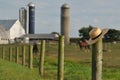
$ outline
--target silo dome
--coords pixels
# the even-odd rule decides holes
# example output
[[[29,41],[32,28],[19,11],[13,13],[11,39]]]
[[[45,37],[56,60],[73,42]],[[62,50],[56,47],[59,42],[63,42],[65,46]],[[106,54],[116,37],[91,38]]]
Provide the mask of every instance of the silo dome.
[[[23,7],[21,7],[20,10],[25,10],[25,8]]]
[[[32,2],[31,1],[28,5],[28,6],[35,7],[35,4]]]
[[[69,5],[65,3],[65,4],[62,5],[62,8],[70,8],[70,6]]]

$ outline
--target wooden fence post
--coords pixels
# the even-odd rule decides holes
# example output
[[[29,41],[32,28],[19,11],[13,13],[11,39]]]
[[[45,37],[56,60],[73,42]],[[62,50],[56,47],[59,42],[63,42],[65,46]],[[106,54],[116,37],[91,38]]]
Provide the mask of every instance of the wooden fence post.
[[[19,47],[16,47],[16,63],[18,64],[19,52]]]
[[[41,43],[40,56],[40,60],[39,65],[40,63],[39,68],[39,72],[40,76],[43,76],[44,72],[43,74],[44,70],[44,62],[45,50],[45,40],[42,40]]]
[[[24,67],[25,63],[25,46],[23,44],[22,51],[22,64]]]
[[[12,46],[10,46],[9,49],[9,60],[11,63],[12,59]]]
[[[102,49],[103,51],[102,44],[102,39],[99,39],[96,43],[92,45],[92,80],[102,80]]]
[[[33,46],[31,45],[30,44],[29,51],[30,49],[29,54],[29,68],[32,69],[33,69]]]
[[[3,45],[2,50],[2,58],[4,61],[5,55],[5,49]]]
[[[64,36],[62,35],[63,36],[59,36],[59,46],[58,51],[59,49],[58,54],[58,80],[63,80],[64,78]]]

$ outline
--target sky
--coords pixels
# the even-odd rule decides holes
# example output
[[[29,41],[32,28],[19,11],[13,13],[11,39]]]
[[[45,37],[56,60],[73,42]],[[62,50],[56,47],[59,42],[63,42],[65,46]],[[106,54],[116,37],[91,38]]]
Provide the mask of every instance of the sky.
[[[60,20],[61,10],[61,6],[66,3],[70,6],[70,37],[79,37],[79,32],[77,31],[83,27],[87,27],[90,25],[91,25],[95,27],[100,27],[101,29],[106,28],[110,28],[120,30],[120,0],[0,0],[0,18],[1,20],[8,19],[19,19],[19,10],[22,6],[23,7],[27,8],[27,6],[29,2],[33,2],[35,5],[35,33],[49,33],[56,32],[60,33]]]

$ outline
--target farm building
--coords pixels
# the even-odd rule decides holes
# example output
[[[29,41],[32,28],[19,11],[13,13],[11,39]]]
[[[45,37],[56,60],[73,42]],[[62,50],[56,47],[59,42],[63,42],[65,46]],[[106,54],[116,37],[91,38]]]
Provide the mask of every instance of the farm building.
[[[0,20],[0,44],[3,44],[14,43],[16,39],[22,39],[24,43],[25,42],[26,43],[25,39],[26,40],[27,38],[27,42],[28,44],[29,40],[33,40],[31,41],[36,40],[42,40],[40,39],[51,40],[55,39],[59,36],[55,34],[25,34],[25,31],[19,20]]]
[[[14,39],[19,37],[25,34],[25,32],[20,22],[18,21],[20,20],[0,20],[0,44],[5,44],[14,42]]]
[[[0,26],[0,44],[5,44],[9,42],[9,36],[8,31],[4,30],[6,29]]]

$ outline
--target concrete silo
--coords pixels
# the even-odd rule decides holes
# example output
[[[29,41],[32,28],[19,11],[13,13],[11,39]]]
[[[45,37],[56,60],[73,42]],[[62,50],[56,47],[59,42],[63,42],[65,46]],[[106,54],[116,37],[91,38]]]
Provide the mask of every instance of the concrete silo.
[[[34,34],[35,32],[35,4],[31,2],[28,4],[28,6],[27,19],[27,23],[28,33],[30,34]]]
[[[27,10],[23,7],[19,9],[19,20],[21,23],[25,31],[26,34],[27,32]]]
[[[70,42],[69,34],[69,30],[70,16],[70,8],[68,4],[63,4],[61,8],[61,35],[64,35],[65,37],[65,44],[69,44]]]

